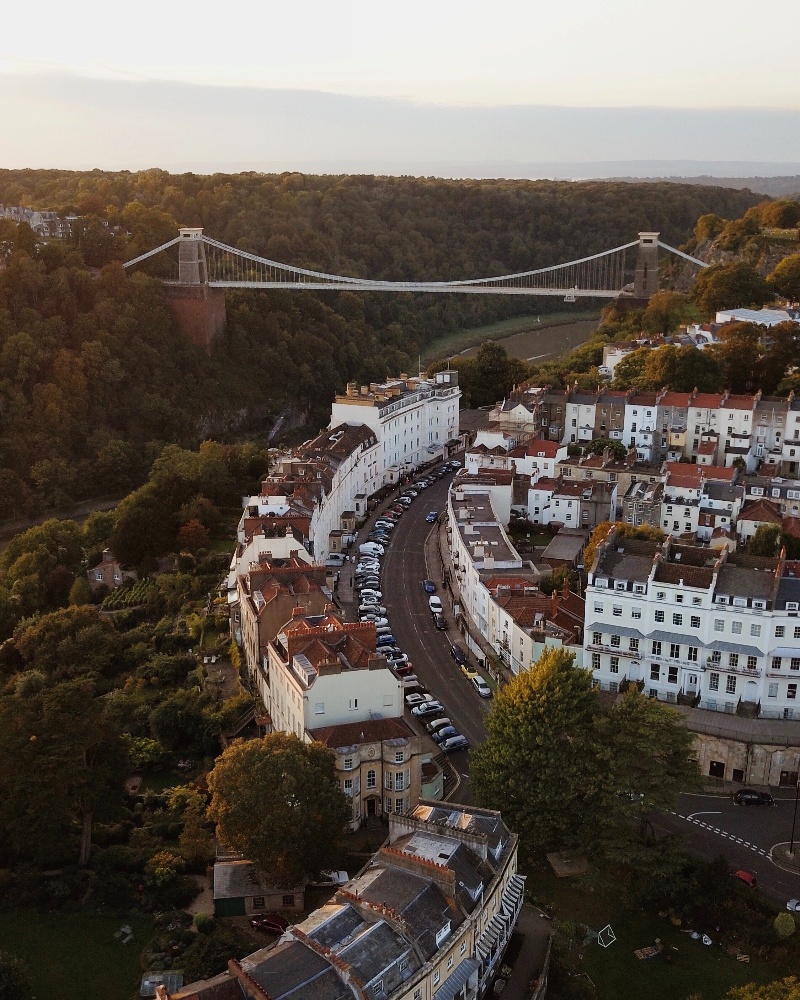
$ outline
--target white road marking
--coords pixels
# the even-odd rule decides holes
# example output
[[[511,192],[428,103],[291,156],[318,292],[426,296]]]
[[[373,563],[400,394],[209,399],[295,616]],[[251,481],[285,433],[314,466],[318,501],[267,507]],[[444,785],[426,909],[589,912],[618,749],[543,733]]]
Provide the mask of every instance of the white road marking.
[[[724,831],[717,827],[713,827],[709,824],[694,817],[705,815],[720,815],[722,811],[701,811],[686,815],[677,812],[673,810],[671,814],[677,817],[716,834],[725,839],[729,839],[745,847],[762,856],[767,856],[767,852],[756,845],[739,838],[734,834]]]

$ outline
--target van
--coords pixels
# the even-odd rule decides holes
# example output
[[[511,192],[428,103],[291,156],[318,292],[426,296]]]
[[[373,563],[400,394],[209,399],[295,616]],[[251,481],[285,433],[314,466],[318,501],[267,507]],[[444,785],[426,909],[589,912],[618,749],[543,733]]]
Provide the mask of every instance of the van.
[[[359,547],[359,551],[360,555],[375,556],[382,556],[386,553],[384,547],[381,543],[367,541],[369,542],[362,543]]]
[[[325,562],[325,567],[340,567],[344,565],[346,561],[346,557],[344,553],[333,552],[329,554]]]

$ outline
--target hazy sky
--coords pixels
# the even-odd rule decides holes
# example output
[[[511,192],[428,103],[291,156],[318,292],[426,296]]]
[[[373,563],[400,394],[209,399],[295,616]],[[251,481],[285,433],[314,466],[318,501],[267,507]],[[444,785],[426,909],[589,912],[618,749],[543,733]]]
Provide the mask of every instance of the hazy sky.
[[[450,110],[493,109],[502,120],[481,152],[466,134],[451,156],[485,160],[648,159],[663,157],[763,161],[800,161],[800,137],[743,131],[734,152],[710,150],[703,133],[719,109],[771,109],[758,120],[790,126],[800,108],[800,72],[779,39],[799,35],[800,0],[672,0],[668,5],[629,0],[519,0],[404,0],[393,5],[377,0],[241,0],[233,4],[193,4],[148,0],[124,5],[88,0],[63,3],[47,0],[38,8],[16,2],[4,9],[0,55],[0,95],[3,99],[0,166],[138,166],[144,163],[211,162],[233,165],[271,156],[326,159],[381,162],[395,158],[390,142],[371,150],[369,131],[358,138],[366,147],[325,147],[282,121],[275,128],[279,150],[238,132],[215,149],[212,137],[226,104],[239,129],[247,126],[246,103],[252,130],[272,132],[274,109],[288,92],[312,91],[318,107],[306,124],[325,114],[325,94],[373,100],[374,129],[380,134],[382,121],[447,118],[451,140],[476,121]],[[580,135],[552,150],[514,134],[523,119],[502,118],[509,110],[529,107],[705,109],[702,129],[678,127],[656,146],[613,152],[580,146]],[[182,122],[170,137],[167,111],[191,102],[192,91],[197,102],[190,115],[196,138],[194,151],[185,147]],[[410,155],[442,160],[448,155],[432,133],[427,150],[418,126]],[[400,133],[394,145],[407,148]],[[362,114],[364,102],[349,106]]]

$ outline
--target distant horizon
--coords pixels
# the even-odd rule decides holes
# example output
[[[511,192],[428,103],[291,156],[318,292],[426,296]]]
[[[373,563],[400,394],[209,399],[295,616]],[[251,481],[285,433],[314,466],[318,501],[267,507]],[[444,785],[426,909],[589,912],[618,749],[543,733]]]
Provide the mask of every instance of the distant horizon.
[[[156,167],[173,172],[281,172],[378,174],[475,178],[584,179],[624,176],[672,176],[773,177],[800,174],[800,108],[584,107],[516,104],[490,106],[427,104],[393,98],[353,96],[321,91],[203,85],[183,82],[98,79],[68,73],[0,74],[0,98],[6,123],[0,165],[12,169],[141,170]],[[742,160],[743,148],[752,155]]]

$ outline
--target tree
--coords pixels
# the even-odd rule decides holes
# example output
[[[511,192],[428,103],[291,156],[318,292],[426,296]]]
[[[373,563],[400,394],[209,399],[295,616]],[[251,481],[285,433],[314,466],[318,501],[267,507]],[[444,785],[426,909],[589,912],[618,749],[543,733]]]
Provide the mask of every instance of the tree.
[[[21,960],[8,952],[0,951],[0,1000],[35,1000],[32,987],[28,975],[27,967]]]
[[[754,392],[761,384],[762,365],[761,360],[761,344],[763,329],[752,323],[737,323],[727,324],[719,331],[718,342],[702,353],[711,357],[719,364],[721,376],[720,384],[733,393]]]
[[[768,283],[776,293],[792,301],[800,301],[800,253],[786,257],[778,263],[767,279]]]
[[[208,785],[212,796],[208,814],[217,824],[217,837],[223,843],[241,852],[278,886],[292,887],[334,865],[338,861],[343,830],[351,815],[350,803],[339,789],[333,752],[319,743],[304,744],[296,735],[275,732],[260,740],[234,741],[218,759],[208,778]]]
[[[691,297],[703,314],[710,317],[718,310],[740,307],[760,307],[770,300],[773,294],[766,281],[762,278],[751,264],[742,261],[729,264],[717,264],[701,271],[697,276],[692,290]]]
[[[476,800],[482,805],[502,810],[505,822],[522,837],[527,848],[539,855],[558,849],[584,848],[593,841],[594,801],[600,790],[600,775],[594,761],[593,733],[600,708],[589,672],[574,667],[574,657],[562,648],[546,650],[530,671],[523,672],[498,693],[487,721],[488,739],[471,753],[471,780]]]
[[[209,543],[209,531],[197,518],[193,518],[179,528],[177,539],[178,547],[182,550],[193,552],[207,547]]]
[[[646,332],[654,334],[668,334],[677,331],[680,325],[687,322],[691,316],[691,309],[686,296],[680,293],[668,291],[658,291],[650,298],[642,317],[642,329]]]
[[[622,460],[626,457],[627,451],[625,447],[621,442],[612,440],[607,438],[596,438],[586,447],[586,452],[591,455],[602,454],[607,448],[614,459]]]
[[[82,575],[75,578],[69,593],[69,604],[78,606],[85,605],[92,603],[93,594],[86,577]]]
[[[36,669],[53,679],[60,680],[75,676],[91,674],[110,676],[119,666],[117,658],[120,648],[120,641],[112,624],[101,616],[96,608],[88,606],[73,606],[21,622],[14,633],[14,643],[29,668]]]
[[[793,976],[781,979],[765,985],[751,983],[744,986],[731,988],[725,996],[725,1000],[800,1000],[800,980]]]
[[[118,731],[110,724],[103,700],[98,698],[92,682],[84,679],[44,687],[32,677],[12,695],[0,699],[0,824],[15,855],[44,863],[63,860],[73,848],[74,831],[77,827],[76,861],[84,865],[89,857],[94,816],[100,811],[113,815],[121,803],[122,781],[127,768],[124,745]]]
[[[777,523],[765,523],[758,526],[748,545],[748,555],[773,557],[778,554],[781,542],[781,525]]]

